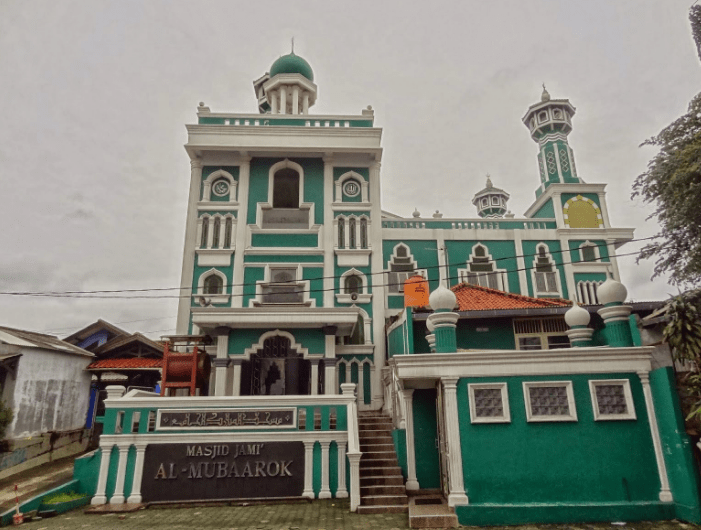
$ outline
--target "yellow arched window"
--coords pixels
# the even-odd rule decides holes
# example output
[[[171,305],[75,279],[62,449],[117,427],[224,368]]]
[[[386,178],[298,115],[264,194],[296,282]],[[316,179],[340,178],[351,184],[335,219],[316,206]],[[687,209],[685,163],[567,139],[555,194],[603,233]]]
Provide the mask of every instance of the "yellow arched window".
[[[566,225],[571,228],[598,228],[603,227],[603,221],[600,208],[590,199],[579,195],[567,201],[563,208],[564,220]]]

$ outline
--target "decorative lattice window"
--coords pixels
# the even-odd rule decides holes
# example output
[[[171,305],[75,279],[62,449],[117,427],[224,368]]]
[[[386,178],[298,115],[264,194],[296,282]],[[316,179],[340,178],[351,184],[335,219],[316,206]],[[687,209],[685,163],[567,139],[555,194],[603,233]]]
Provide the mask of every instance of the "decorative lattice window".
[[[468,389],[470,409],[471,423],[505,423],[510,422],[510,413],[508,399],[507,387],[506,383],[489,383],[487,384],[468,384]]]
[[[345,248],[345,218],[341,217],[338,220],[338,248]]]
[[[497,269],[495,261],[484,245],[478,244],[472,248],[472,253],[465,269],[458,269],[458,275],[461,281],[471,284],[503,291],[508,291],[508,279],[506,269]]]
[[[617,380],[590,380],[589,383],[595,421],[608,420],[619,420],[636,419],[635,409],[633,403],[629,380],[625,379]]]
[[[527,422],[576,421],[577,417],[572,387],[572,383],[568,381],[524,382],[523,384],[526,407]]]
[[[221,222],[221,218],[217,216],[214,218],[212,240],[212,248],[219,248],[220,238]]]
[[[539,294],[556,295],[560,295],[560,282],[557,270],[548,250],[548,247],[544,244],[538,244],[536,257],[533,263],[532,271],[533,277],[535,295],[538,296]]]
[[[404,283],[408,278],[418,274],[426,277],[426,271],[417,269],[417,264],[413,256],[406,245],[400,243],[395,248],[388,265],[388,277],[387,286],[390,294],[404,293]]]
[[[363,217],[360,220],[360,247],[364,249],[368,248],[368,232],[367,219]]]

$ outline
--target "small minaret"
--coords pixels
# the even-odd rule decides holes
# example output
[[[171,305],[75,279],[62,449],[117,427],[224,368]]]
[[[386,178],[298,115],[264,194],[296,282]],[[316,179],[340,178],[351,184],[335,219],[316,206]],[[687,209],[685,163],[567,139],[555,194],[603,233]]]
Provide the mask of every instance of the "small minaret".
[[[573,152],[568,143],[568,136],[572,129],[571,120],[576,110],[567,99],[552,99],[543,84],[543,91],[540,102],[530,106],[523,120],[530,132],[533,140],[538,143],[540,149],[538,159],[541,182],[541,188],[535,193],[539,196],[552,183],[582,183],[577,174],[574,159]]]
[[[289,54],[282,56],[273,63],[269,71],[253,83],[259,107],[261,113],[301,115],[309,114],[309,108],[314,105],[317,97],[317,86],[313,81],[314,77],[312,69],[308,62],[293,51]]]
[[[510,196],[508,193],[501,189],[494,187],[492,183],[489,175],[487,175],[486,182],[486,187],[475,195],[471,202],[477,207],[479,217],[485,218],[503,218],[507,211],[507,202]]]

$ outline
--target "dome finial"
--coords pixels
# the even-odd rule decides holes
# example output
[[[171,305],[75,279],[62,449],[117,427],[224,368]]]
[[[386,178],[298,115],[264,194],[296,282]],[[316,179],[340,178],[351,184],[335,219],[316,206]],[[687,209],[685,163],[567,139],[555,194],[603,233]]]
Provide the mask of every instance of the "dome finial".
[[[294,37],[292,37],[291,40],[291,54],[295,55],[294,54]]]
[[[550,100],[550,95],[546,89],[544,82],[543,85],[543,91],[541,97],[541,101],[545,102]]]
[[[487,174],[486,177],[486,188],[492,188],[493,186],[490,176],[490,174]]]

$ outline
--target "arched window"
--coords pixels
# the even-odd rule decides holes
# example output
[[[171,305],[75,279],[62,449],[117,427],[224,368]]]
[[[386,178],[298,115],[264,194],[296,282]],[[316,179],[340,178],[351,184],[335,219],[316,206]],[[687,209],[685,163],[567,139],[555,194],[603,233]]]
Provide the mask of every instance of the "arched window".
[[[345,278],[344,287],[344,294],[357,294],[361,293],[362,287],[362,280],[359,276],[355,275],[350,275]]]
[[[363,217],[360,221],[360,247],[364,249],[368,248],[368,240],[367,219]]]
[[[275,173],[273,181],[273,208],[299,208],[300,174],[292,168],[283,168]]]
[[[388,289],[390,294],[398,294],[404,292],[404,282],[410,277],[418,274],[427,277],[426,269],[417,269],[417,264],[411,253],[406,245],[400,243],[395,247],[394,252],[388,264]]]
[[[209,223],[210,219],[209,216],[203,216],[202,219],[202,228],[201,233],[200,248],[207,248],[209,228]]]
[[[598,246],[590,242],[586,242],[580,246],[581,261],[586,262],[592,262],[597,261],[599,257],[598,252]]]
[[[221,218],[217,216],[214,219],[213,227],[213,231],[212,248],[219,248],[220,240],[220,236]]]
[[[345,218],[339,216],[338,221],[338,248],[345,248]]]
[[[204,294],[223,294],[223,282],[222,278],[214,274],[213,274],[204,279]]]
[[[540,244],[537,248],[536,258],[533,263],[533,273],[535,289],[535,294],[559,294],[559,284],[558,273],[549,253],[548,248],[545,244]]]
[[[231,217],[227,217],[225,223],[224,248],[231,248],[232,230],[233,225],[233,221]]]
[[[352,217],[349,220],[348,238],[349,242],[349,248],[354,249],[356,248],[356,219]]]
[[[472,253],[465,269],[458,269],[460,280],[467,283],[504,291],[508,291],[508,281],[507,274],[505,269],[497,269],[496,264],[484,245],[478,244],[473,247]]]

